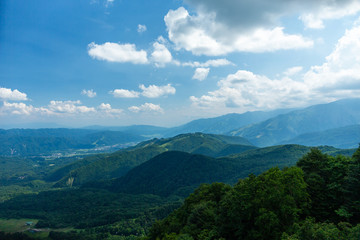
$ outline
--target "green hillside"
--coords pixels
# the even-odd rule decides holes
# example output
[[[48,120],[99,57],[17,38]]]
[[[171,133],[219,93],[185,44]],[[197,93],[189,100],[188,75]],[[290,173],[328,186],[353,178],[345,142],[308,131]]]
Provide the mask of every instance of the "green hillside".
[[[281,167],[279,168],[294,166],[299,159],[311,150],[310,147],[295,145],[282,145],[278,146],[250,150],[226,157],[214,158],[201,155],[175,151],[171,151],[163,153],[136,167],[131,170],[124,176],[110,183],[112,191],[129,193],[134,194],[152,194],[164,196],[168,196],[172,194],[177,194],[185,196],[193,189],[202,183],[223,182],[233,184],[240,178],[244,178],[250,174],[258,174],[272,167]],[[324,152],[335,154],[339,153],[337,149],[325,147]],[[340,152],[351,156],[355,150],[348,152]],[[98,187],[102,187],[101,183]]]
[[[164,139],[155,139],[143,142],[134,147],[116,152],[111,154],[105,154],[87,157],[82,160],[73,163],[57,170],[48,176],[47,180],[55,181],[60,180],[56,186],[65,186],[70,178],[73,186],[77,186],[87,182],[104,180],[123,176],[131,169],[159,154],[168,151],[181,151],[191,153],[203,154],[203,155],[216,157],[241,152],[255,148],[246,140],[240,137],[236,137],[217,135],[198,133],[192,134],[183,134],[172,138]],[[235,143],[239,145],[234,146]]]
[[[222,181],[229,182],[231,179],[236,178],[239,169],[235,162],[233,162],[227,159],[216,159],[200,155],[174,151],[170,151],[159,155],[133,169],[123,177],[115,181],[112,187],[112,190],[118,192],[123,192],[135,194],[145,193],[163,196],[171,195],[182,188],[195,186],[196,187],[202,183],[209,183],[217,181]]]

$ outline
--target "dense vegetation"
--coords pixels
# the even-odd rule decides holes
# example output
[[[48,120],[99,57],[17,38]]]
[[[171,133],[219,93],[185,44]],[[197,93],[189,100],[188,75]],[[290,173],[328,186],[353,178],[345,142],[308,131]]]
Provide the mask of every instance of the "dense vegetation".
[[[278,168],[273,168],[257,176],[251,175],[247,178],[239,180],[234,187],[221,183],[206,184],[200,187],[186,199],[183,205],[163,220],[155,223],[151,229],[148,239],[297,239],[360,239],[360,207],[359,203],[360,175],[360,147],[354,154],[352,158],[341,156],[333,157],[315,149],[301,158],[296,167],[286,168],[282,170]]]
[[[251,149],[256,149],[248,141],[240,137],[236,137],[196,133],[194,134],[183,134],[172,138],[164,139],[155,139],[143,142],[134,147],[116,152],[111,154],[106,154],[91,156],[59,169],[48,177],[53,181],[59,181],[57,185],[62,187],[66,186],[69,179],[73,179],[72,186],[79,186],[87,182],[94,181],[106,180],[123,176],[131,169],[145,162],[159,154],[168,151],[179,151],[202,154],[209,156],[221,156],[234,153],[239,153]]]

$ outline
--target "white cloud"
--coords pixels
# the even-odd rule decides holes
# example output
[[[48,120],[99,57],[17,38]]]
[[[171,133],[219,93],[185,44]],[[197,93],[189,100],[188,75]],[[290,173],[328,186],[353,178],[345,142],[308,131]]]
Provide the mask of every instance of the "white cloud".
[[[189,4],[195,7],[195,8],[199,14],[210,13],[214,14],[217,22],[219,22],[234,30],[241,31],[262,27],[269,28],[276,26],[282,18],[280,17],[298,15],[303,20],[306,25],[311,25],[311,22],[315,22],[315,26],[323,25],[323,20],[332,19],[337,19],[349,15],[351,15],[359,11],[359,0],[304,0],[275,0],[271,1],[265,0],[248,1],[230,0],[219,1],[215,0],[184,0]],[[306,20],[306,16],[311,16],[311,20]]]
[[[360,1],[328,1],[327,5],[317,9],[313,12],[305,13],[299,17],[307,28],[320,29],[325,27],[323,21],[331,19],[339,19],[350,15],[354,15],[360,11]]]
[[[80,117],[81,115],[90,116],[87,114],[91,113],[91,117],[118,117],[122,116],[123,110],[121,109],[112,108],[110,104],[105,103],[101,103],[97,108],[89,107],[82,105],[80,101],[51,101],[48,105],[44,107],[36,107],[22,103],[12,103],[4,102],[2,107],[0,109],[0,115],[19,115],[40,117],[47,116],[53,116],[60,117],[64,116],[69,117]]]
[[[5,100],[20,101],[24,101],[28,100],[27,95],[27,94],[21,92],[16,89],[14,90],[8,88],[4,88],[0,87],[0,99]]]
[[[192,79],[196,79],[197,80],[202,81],[206,79],[210,70],[209,68],[196,68],[195,72],[192,78]]]
[[[226,59],[222,58],[223,59],[215,59],[209,60],[203,63],[197,62],[198,61],[192,62],[188,62],[182,63],[182,66],[199,67],[217,67],[229,65],[234,65],[233,63]]]
[[[121,109],[116,109],[112,108],[110,104],[106,103],[102,103],[98,106],[98,110],[99,108],[100,113],[104,113],[108,116],[114,116],[112,117],[120,116],[123,112],[123,110]]]
[[[111,94],[115,97],[118,98],[135,98],[139,97],[140,92],[132,91],[124,89],[115,89],[115,90],[108,92]]]
[[[301,66],[294,66],[296,67],[292,67],[288,69],[283,73],[286,76],[290,76],[288,77],[295,75],[299,73],[303,70],[303,67]]]
[[[181,7],[176,10],[170,10],[167,14],[164,19],[167,27],[169,39],[174,43],[177,49],[184,49],[191,52],[196,55],[204,55],[213,56],[222,55],[233,52],[268,52],[285,49],[289,49],[308,48],[313,46],[313,41],[306,39],[299,35],[295,35],[285,34],[282,27],[275,27],[267,29],[262,27],[246,30],[248,31],[236,31],[223,23],[216,20],[216,13],[198,12],[198,15],[190,15],[185,8]]]
[[[45,109],[43,108],[36,108],[31,105],[28,105],[24,103],[11,103],[5,102],[4,101],[3,106],[0,110],[0,113],[3,114],[23,115],[30,115],[37,112],[41,113],[45,113],[49,112]]]
[[[139,106],[132,106],[128,108],[129,111],[137,113],[140,112],[155,112],[162,113],[165,111],[159,106],[161,105],[157,105],[150,103],[146,103]]]
[[[352,29],[348,30],[343,37],[339,39],[334,51],[327,57],[322,65],[312,67],[304,74],[300,80],[295,81],[291,77],[303,70],[300,66],[289,69],[284,73],[285,77],[277,79],[271,79],[265,76],[257,75],[249,71],[239,70],[235,74],[231,74],[218,82],[219,88],[204,95],[199,97],[193,96],[190,99],[196,107],[212,109],[217,112],[220,109],[235,107],[242,111],[255,110],[264,110],[289,107],[297,107],[317,103],[331,101],[344,98],[360,97],[360,26],[355,24]]]
[[[360,25],[358,24],[351,29],[346,31],[345,35],[339,39],[334,51],[328,56],[327,56],[324,64],[320,66],[313,66],[305,75],[304,80],[307,85],[318,91],[324,91],[337,92],[343,94],[345,91],[345,97],[355,97],[359,93],[360,87]]]
[[[146,25],[144,25],[138,24],[138,28],[137,29],[138,33],[142,33],[146,31],[147,31],[147,29]]]
[[[103,60],[111,62],[119,62],[121,63],[130,62],[134,64],[147,64],[148,62],[147,55],[146,51],[142,50],[136,50],[135,44],[122,44],[107,42],[101,45],[96,44],[93,42],[88,45],[88,53],[93,59]]]
[[[143,92],[131,91],[133,90],[119,89],[115,89],[115,90],[108,92],[118,98],[137,98],[141,95],[148,98],[157,98],[162,96],[171,95],[176,93],[176,89],[169,84],[163,86],[151,85],[150,84],[147,88],[144,84],[139,85],[139,87],[142,91]]]
[[[285,78],[277,80],[272,80],[264,76],[254,74],[248,71],[240,70],[234,74],[230,74],[224,79],[218,82],[219,89],[202,96],[198,98],[193,96],[189,99],[198,107],[215,108],[233,107],[242,109],[243,110],[266,109],[273,109],[281,107],[291,107],[301,105],[307,100],[304,94],[306,91],[304,84]]]
[[[172,95],[176,93],[176,89],[169,84],[162,86],[150,85],[147,87],[145,87],[142,83],[139,87],[142,91],[142,95],[149,98],[157,98],[161,96],[168,95]]]
[[[83,89],[81,93],[83,95],[85,95],[89,97],[90,98],[94,98],[96,96],[96,92],[93,91],[93,89],[89,90]]]
[[[80,105],[82,103],[78,100],[79,101],[58,101],[52,100],[54,101],[50,101],[50,103],[47,107],[48,110],[53,113],[68,113],[72,114],[77,113],[87,113],[96,112],[95,108],[86,106]]]
[[[156,41],[153,45],[154,50],[151,55],[151,59],[155,64],[158,67],[164,67],[165,65],[165,64],[173,62],[172,61],[172,56],[170,52],[164,44],[157,42]]]

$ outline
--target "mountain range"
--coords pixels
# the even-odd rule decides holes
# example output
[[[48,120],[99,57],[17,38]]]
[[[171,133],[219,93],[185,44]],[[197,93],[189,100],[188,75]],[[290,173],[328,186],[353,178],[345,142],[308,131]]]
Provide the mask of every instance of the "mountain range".
[[[299,144],[311,146],[329,145],[341,148],[355,148],[360,141],[358,124],[360,124],[360,98],[342,100],[326,104],[315,105],[301,109],[285,109],[266,112],[259,111],[240,114],[229,114],[213,118],[195,120],[180,126],[171,128],[143,125],[137,125],[121,127],[114,127],[92,126],[81,129],[68,129],[64,128],[48,129],[18,129],[0,130],[0,141],[4,144],[0,144],[0,156],[30,156],[55,153],[62,151],[66,153],[78,150],[109,152],[122,148],[130,146],[145,140],[154,138],[171,137],[181,134],[198,132],[242,137],[254,146],[261,147],[283,144]]]
[[[312,133],[322,131],[358,124],[360,123],[360,99],[347,99],[325,104],[316,105],[306,108],[292,111],[288,113],[279,115],[262,122],[252,124],[229,132],[230,135],[244,137],[257,146],[269,146],[279,144],[285,141],[288,143],[295,143],[290,140],[305,133]],[[338,139],[337,144],[341,144],[342,139]],[[321,145],[321,142],[312,143],[316,145]],[[349,145],[343,144],[344,147],[349,148]]]

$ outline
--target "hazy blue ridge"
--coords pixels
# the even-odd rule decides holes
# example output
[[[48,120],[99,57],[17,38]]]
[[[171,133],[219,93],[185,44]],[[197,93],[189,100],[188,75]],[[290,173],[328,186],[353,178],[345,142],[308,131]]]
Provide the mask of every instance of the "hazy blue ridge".
[[[294,111],[274,117],[260,123],[250,125],[232,131],[228,134],[235,136],[240,136],[247,139],[256,146],[269,146],[282,143],[299,135],[307,133],[316,132],[358,124],[360,123],[360,99],[356,99],[352,99],[342,100],[326,104],[315,105],[304,109]],[[321,143],[311,143],[311,145],[321,145]],[[340,138],[338,143],[342,143]]]
[[[234,113],[223,115],[218,117],[198,119],[177,127],[170,128],[165,134],[166,137],[171,137],[183,133],[193,133],[198,132],[218,134],[224,134],[236,128],[259,122],[278,115],[284,113],[291,111],[291,109],[279,109],[281,110],[268,111],[270,112],[258,111],[248,112],[241,114]]]
[[[284,141],[283,144],[287,144],[291,143],[312,146],[327,145],[345,149],[358,147],[360,142],[360,125],[353,125],[339,128],[331,129],[323,131],[303,134],[289,140]]]

